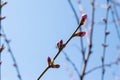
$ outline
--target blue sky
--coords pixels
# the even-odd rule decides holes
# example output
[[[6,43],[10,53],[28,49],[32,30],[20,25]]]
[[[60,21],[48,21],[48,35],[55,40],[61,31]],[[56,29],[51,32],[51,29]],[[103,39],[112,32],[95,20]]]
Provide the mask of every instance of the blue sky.
[[[70,36],[73,32],[77,26],[77,24],[73,13],[67,1],[68,0],[36,0],[32,1],[28,0],[21,0],[15,1],[7,0],[8,4],[2,8],[2,15],[6,15],[6,19],[2,21],[2,26],[4,29],[7,36],[7,38],[11,40],[10,45],[15,57],[19,67],[21,75],[23,80],[36,80],[37,78],[47,65],[47,58],[49,55],[52,59],[53,58],[57,52],[56,45],[56,44],[61,38],[65,42]],[[72,80],[69,76],[70,73],[74,74],[73,75],[74,80],[79,80],[79,79],[72,66],[66,61],[64,56],[62,52],[56,60],[55,63],[58,63],[62,66],[58,69],[49,69],[45,75],[40,79],[43,80],[62,80]],[[103,43],[104,31],[104,24],[95,24],[93,43],[94,44],[93,49],[93,53],[90,58],[87,69],[88,70],[98,65],[101,65],[101,61],[100,58],[102,55],[103,47],[100,45]],[[119,42],[114,25],[113,23],[110,23],[108,29],[110,32],[110,34],[106,42],[110,45],[107,49],[106,60],[105,62],[108,63],[116,60],[119,54],[118,53],[116,47],[120,46]],[[1,76],[1,80],[18,80],[16,72],[14,67],[13,66],[13,62],[8,52],[6,47],[2,54],[2,63],[1,68],[2,66]],[[75,64],[79,70],[80,72],[81,70],[81,62],[82,56],[76,46],[80,47],[79,42],[79,38],[73,38],[64,50]],[[106,72],[105,77],[106,80],[114,80],[113,72],[115,75],[120,76],[120,66],[115,65],[110,68],[106,68]],[[91,73],[86,76],[85,75],[85,80],[101,80],[101,69],[100,69],[93,72]],[[100,7],[96,7],[96,11],[95,20],[97,22],[101,21],[102,18],[105,17],[106,11],[106,9]],[[81,2],[84,9],[84,12],[88,14],[88,20],[91,20],[91,9],[90,0],[85,0]],[[81,14],[79,12],[79,8],[77,2],[77,0],[73,0],[75,1],[72,1],[79,16],[80,18]],[[83,30],[89,30],[90,24],[89,22],[87,26],[82,26]],[[84,43],[84,47],[87,48],[87,42],[86,37],[87,36],[83,37]],[[96,0],[96,2],[102,4],[106,4],[105,0]],[[3,38],[1,43],[5,43]],[[111,21],[111,17],[109,17],[110,22]],[[120,32],[120,27],[119,30]]]

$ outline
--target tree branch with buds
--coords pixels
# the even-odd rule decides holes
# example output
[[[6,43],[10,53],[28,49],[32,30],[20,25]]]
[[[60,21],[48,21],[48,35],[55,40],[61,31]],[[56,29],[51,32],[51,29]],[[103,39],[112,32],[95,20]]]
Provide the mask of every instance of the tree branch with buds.
[[[73,33],[66,42],[67,43],[63,43],[63,40],[61,40],[57,43],[58,51],[52,60],[51,59],[49,56],[47,60],[48,64],[48,65],[45,69],[40,75],[37,79],[37,80],[41,80],[40,79],[45,73],[49,68],[58,68],[61,66],[58,64],[54,64],[54,62],[61,52],[66,46],[72,38],[76,36],[83,37],[84,36],[86,32],[77,32],[79,28],[83,25],[87,17],[87,14],[83,14],[81,17],[81,19],[79,24]]]

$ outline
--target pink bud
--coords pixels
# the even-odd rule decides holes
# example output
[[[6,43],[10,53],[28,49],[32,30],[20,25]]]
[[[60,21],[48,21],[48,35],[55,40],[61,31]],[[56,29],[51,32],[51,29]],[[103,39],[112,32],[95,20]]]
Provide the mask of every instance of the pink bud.
[[[47,61],[49,66],[51,65],[51,59],[48,55]]]
[[[80,24],[83,25],[87,17],[87,14],[82,14],[82,15],[81,19]]]
[[[2,63],[2,61],[0,61],[0,66]]]
[[[61,47],[59,46],[63,44],[63,40],[60,40],[57,44],[58,47]]]
[[[61,66],[58,64],[54,64],[50,67],[55,68],[59,68]]]
[[[87,14],[82,14],[82,19],[86,19],[87,18]]]
[[[63,44],[62,47],[63,48],[67,45],[65,44]]]
[[[85,32],[78,32],[73,35],[76,36],[82,37],[87,33]]]
[[[60,49],[64,48],[65,46],[65,44],[63,44],[63,40],[61,40],[57,43],[57,47]]]
[[[3,51],[4,47],[4,46],[3,44],[0,48],[0,53]]]

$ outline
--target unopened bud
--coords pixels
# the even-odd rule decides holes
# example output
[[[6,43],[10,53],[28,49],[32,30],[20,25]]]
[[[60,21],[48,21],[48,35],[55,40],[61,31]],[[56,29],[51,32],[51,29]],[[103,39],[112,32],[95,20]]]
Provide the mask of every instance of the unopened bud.
[[[104,59],[103,56],[101,56],[101,60],[103,63]]]
[[[111,33],[107,31],[106,30],[105,34],[108,35]]]
[[[13,66],[16,67],[17,67],[16,63],[14,63]]]
[[[108,11],[111,7],[111,5],[107,5],[107,6]]]
[[[51,59],[48,55],[47,61],[49,66],[51,65]]]
[[[104,43],[101,45],[104,47],[108,47],[108,45]]]
[[[81,21],[80,19],[80,24],[83,25],[87,17],[87,14],[82,14]]]
[[[107,23],[107,19],[105,18],[101,19],[106,23]]]
[[[0,6],[2,7],[8,3],[6,1],[2,1],[1,3],[0,1]]]
[[[63,40],[60,40],[57,44],[57,46],[59,49],[60,50],[64,48],[65,46],[65,44],[63,44]]]
[[[5,16],[0,16],[0,20],[2,20],[6,18]]]
[[[77,32],[72,36],[77,36],[82,37],[87,33],[85,32]]]
[[[2,63],[2,61],[0,61],[0,66]]]
[[[55,68],[59,68],[61,66],[58,64],[54,64],[50,67]]]
[[[2,52],[5,47],[4,46],[3,44],[0,48],[0,54]]]

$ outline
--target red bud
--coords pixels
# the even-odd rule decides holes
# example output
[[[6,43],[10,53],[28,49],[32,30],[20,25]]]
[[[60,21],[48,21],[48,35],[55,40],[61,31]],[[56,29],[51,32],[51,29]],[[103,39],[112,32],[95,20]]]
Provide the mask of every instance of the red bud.
[[[63,43],[63,40],[61,40],[57,43],[57,47],[60,48]]]
[[[65,46],[65,44],[63,44],[63,40],[61,40],[57,43],[57,47],[60,49],[64,48]]]
[[[87,14],[82,14],[82,19],[86,19],[87,18]]]
[[[87,14],[82,14],[82,15],[81,19],[80,24],[83,25],[87,17]]]
[[[2,63],[2,61],[0,61],[0,66]]]
[[[85,32],[77,32],[72,36],[77,36],[82,37],[87,33]]]
[[[48,55],[47,61],[49,66],[51,65],[51,59]]]
[[[54,64],[50,67],[55,68],[59,68],[61,66],[58,64]]]
[[[0,48],[0,53],[3,51],[4,47],[4,46],[3,44]]]

